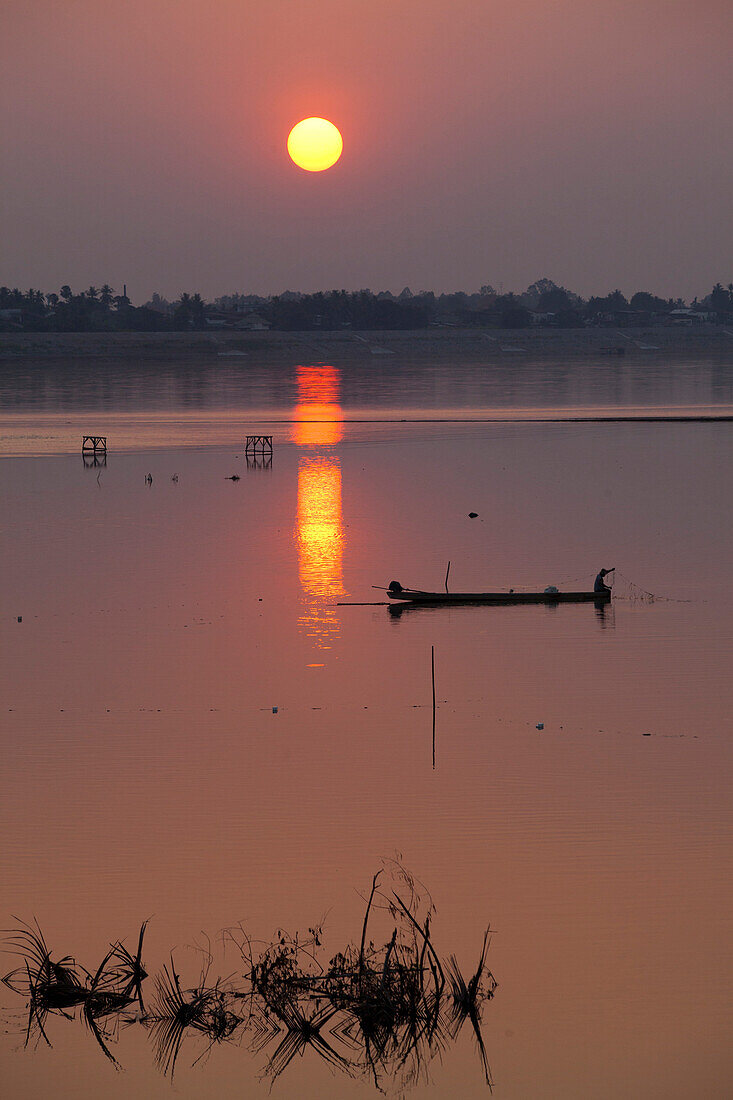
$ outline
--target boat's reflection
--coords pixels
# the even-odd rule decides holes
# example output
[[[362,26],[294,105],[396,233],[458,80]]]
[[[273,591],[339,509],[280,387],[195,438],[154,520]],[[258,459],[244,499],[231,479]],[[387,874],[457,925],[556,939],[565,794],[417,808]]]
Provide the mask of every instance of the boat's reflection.
[[[329,648],[340,627],[334,606],[343,593],[343,573],[344,527],[342,517],[341,459],[332,450],[343,438],[342,411],[338,402],[340,378],[339,369],[329,366],[297,367],[298,403],[294,411],[293,442],[311,452],[299,459],[298,470],[297,518],[295,536],[303,601],[299,624],[320,648]]]
[[[601,629],[615,629],[616,624],[615,617],[615,607],[612,600],[594,601],[594,606],[597,623]]]
[[[481,608],[484,612],[489,608],[493,611],[509,607],[542,608],[545,613],[556,613],[560,607],[577,606],[573,604],[567,604],[560,601],[545,601],[541,603],[529,604],[524,600],[513,601],[505,598],[500,602],[494,603],[472,600],[454,600],[443,603],[439,602],[399,601],[390,602],[387,606],[388,615],[395,620],[399,620],[403,614],[410,612],[455,609]],[[588,600],[588,605],[593,605],[598,622],[603,628],[616,626],[613,610],[608,600]]]

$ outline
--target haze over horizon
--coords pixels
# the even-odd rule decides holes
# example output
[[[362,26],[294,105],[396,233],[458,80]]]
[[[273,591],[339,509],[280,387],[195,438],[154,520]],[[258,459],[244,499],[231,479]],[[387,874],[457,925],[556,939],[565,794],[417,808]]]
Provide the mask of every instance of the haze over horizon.
[[[238,291],[260,293],[333,288],[474,290],[487,283],[518,291],[543,275],[586,296],[619,288],[692,298],[731,278],[733,143],[731,135],[733,4],[725,0],[516,0],[390,3],[380,0],[272,1],[256,9],[231,0],[132,0],[122,8],[91,3],[5,0],[0,48],[0,88],[6,108],[0,121],[0,284],[52,288],[109,282],[143,302],[154,290],[173,298],[183,290],[198,290],[207,297]],[[294,122],[313,114],[333,120],[344,137],[344,154],[333,169],[311,176],[291,164],[284,144]]]

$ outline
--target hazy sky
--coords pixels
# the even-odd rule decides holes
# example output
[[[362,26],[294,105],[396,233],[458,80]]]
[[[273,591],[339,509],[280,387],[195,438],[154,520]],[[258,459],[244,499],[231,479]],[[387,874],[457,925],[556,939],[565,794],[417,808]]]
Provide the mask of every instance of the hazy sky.
[[[0,284],[42,287],[126,282],[132,299],[198,289],[207,297],[233,290],[268,293],[291,289],[477,289],[486,282],[516,290],[545,275],[586,295],[615,288],[692,296],[733,278],[733,0],[247,0],[0,0]],[[287,158],[286,136],[294,123],[312,114],[328,117],[342,130],[345,152],[336,167],[322,174],[303,173]]]

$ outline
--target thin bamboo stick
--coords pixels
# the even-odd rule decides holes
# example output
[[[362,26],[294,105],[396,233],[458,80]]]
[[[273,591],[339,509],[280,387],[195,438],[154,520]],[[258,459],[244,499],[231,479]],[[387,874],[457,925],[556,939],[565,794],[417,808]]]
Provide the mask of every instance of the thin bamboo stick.
[[[434,644],[431,648],[431,664],[432,686],[432,763],[433,769],[435,769],[436,759],[435,732],[436,732],[436,704],[435,681],[435,669]]]

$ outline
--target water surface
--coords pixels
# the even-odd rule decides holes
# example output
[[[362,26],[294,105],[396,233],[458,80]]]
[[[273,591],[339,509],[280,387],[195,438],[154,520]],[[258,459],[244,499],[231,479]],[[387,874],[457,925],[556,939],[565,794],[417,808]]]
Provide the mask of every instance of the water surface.
[[[592,364],[492,375],[478,368],[397,373],[364,376],[316,363],[243,378],[233,367],[193,389],[186,371],[125,386],[117,366],[97,379],[74,368],[30,381],[2,416],[2,663],[4,919],[37,917],[53,950],[93,963],[113,938],[135,939],[142,918],[151,917],[144,961],[158,971],[174,946],[183,981],[195,982],[201,961],[187,946],[240,920],[255,937],[306,928],[322,919],[328,948],[360,936],[364,894],[382,857],[397,854],[433,894],[436,939],[467,968],[476,960],[487,922],[495,929],[488,960],[500,985],[484,1013],[484,1035],[498,1097],[723,1097],[729,1082],[730,772],[732,605],[729,583],[731,432],[729,423],[569,423],[564,410],[729,408],[732,372],[719,364],[650,372]],[[56,1017],[47,1026],[53,1049],[22,1051],[22,1001],[3,990],[2,1062],[9,1096],[168,1096],[142,1028],[123,1028],[113,1049],[125,1072],[117,1073],[82,1026]],[[449,559],[454,589],[586,586],[600,566],[617,566],[617,597],[605,611],[589,606],[412,609],[394,617],[380,602],[376,584],[441,588]],[[174,1091],[183,1096],[264,1096],[263,1061],[242,1048],[221,1046],[192,1068],[203,1048],[191,1040],[179,1060]],[[462,1033],[411,1095],[479,1097],[487,1092],[471,1034]],[[274,1087],[287,1097],[367,1095],[369,1083],[351,1081],[306,1050]],[[107,464],[86,469],[77,448],[86,425],[109,434]],[[246,462],[242,437],[271,423],[273,464]],[[500,409],[511,423],[398,423]],[[437,658],[436,767],[432,769],[431,646]],[[236,962],[216,943],[216,966],[228,974]],[[525,410],[542,410],[549,422],[526,422]]]

